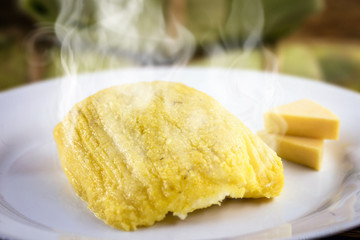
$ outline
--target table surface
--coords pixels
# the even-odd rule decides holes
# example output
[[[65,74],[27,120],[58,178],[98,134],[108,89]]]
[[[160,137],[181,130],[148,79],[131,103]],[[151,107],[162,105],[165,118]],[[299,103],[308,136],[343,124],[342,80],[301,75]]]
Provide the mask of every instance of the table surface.
[[[327,237],[321,238],[322,239],[331,239],[329,240],[336,239],[360,239],[360,225],[359,227],[343,232],[339,234]]]

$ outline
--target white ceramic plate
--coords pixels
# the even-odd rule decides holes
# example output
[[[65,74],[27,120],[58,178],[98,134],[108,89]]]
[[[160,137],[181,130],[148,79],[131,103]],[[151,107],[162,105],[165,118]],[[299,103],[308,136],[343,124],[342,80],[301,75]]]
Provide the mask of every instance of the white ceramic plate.
[[[112,71],[83,75],[76,78],[63,78],[0,93],[0,236],[11,239],[83,239],[190,239],[291,238],[318,237],[342,231],[360,224],[360,152],[360,95],[350,91],[316,82],[282,75],[255,72],[218,69],[132,69]],[[74,103],[99,90],[109,86],[134,81],[152,81],[155,80],[179,81],[206,92],[218,100],[254,131],[263,128],[262,116],[265,110],[276,105],[304,98],[309,98],[329,108],[341,118],[340,140],[326,142],[323,166],[319,172],[284,161],[286,183],[282,195],[274,200],[225,200],[221,207],[215,206],[189,214],[188,218],[183,221],[171,216],[149,228],[142,228],[134,232],[125,232],[111,228],[99,220],[86,208],[86,204],[77,197],[67,181],[59,163],[55,144],[52,137],[52,130]]]

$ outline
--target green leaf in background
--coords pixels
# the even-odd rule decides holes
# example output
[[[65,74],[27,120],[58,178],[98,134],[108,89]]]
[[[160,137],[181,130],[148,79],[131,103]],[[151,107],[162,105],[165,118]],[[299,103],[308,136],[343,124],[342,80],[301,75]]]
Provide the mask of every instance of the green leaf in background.
[[[295,29],[306,19],[310,16],[323,10],[324,6],[324,2],[321,0],[302,0],[298,1],[288,0],[262,0],[264,10],[265,18],[264,33],[264,37],[266,41],[274,42],[280,39]]]
[[[179,15],[183,15],[183,19],[179,19],[179,24],[183,24],[194,36],[197,44],[203,45],[215,43],[220,41],[241,41],[248,38],[249,32],[249,28],[254,27],[253,25],[264,18],[263,31],[262,35],[264,41],[276,41],[293,30],[305,19],[311,15],[318,12],[323,9],[323,0],[303,0],[299,1],[285,0],[185,0],[185,10]],[[144,3],[144,6],[138,5],[138,11],[142,12],[134,23],[134,29],[139,29],[139,34],[143,36],[140,31],[143,31],[154,38],[159,28],[167,29],[159,21],[158,17],[165,17],[165,22],[169,21],[169,16],[174,13],[167,13],[170,1],[160,0],[147,0],[136,4]],[[41,21],[54,22],[60,7],[58,0],[21,0],[21,5],[23,9]],[[112,10],[118,9],[119,14],[125,14],[120,11],[125,8],[123,7],[135,2],[130,0],[102,1],[98,1],[88,0],[84,6],[88,11],[81,11],[80,14],[85,16],[92,15],[96,16],[95,12],[108,4]],[[157,36],[162,39],[161,30]],[[95,22],[102,19],[94,19]],[[90,23],[86,20],[84,24]],[[243,7],[247,7],[245,11]]]
[[[265,66],[264,61],[264,57],[262,51],[259,49],[255,49],[252,51],[248,52],[238,49],[234,50],[214,54],[210,56],[201,58],[195,59],[189,62],[188,66],[209,67],[219,67],[235,69],[261,70],[263,70]]]
[[[61,21],[73,30],[74,42],[78,45],[67,45],[72,48],[73,60],[64,52],[64,59],[68,66],[64,71],[61,61],[59,45],[51,49],[51,57],[42,78],[66,75],[67,69],[71,73],[79,73],[150,64],[170,64],[172,56],[180,56],[185,61],[192,56],[191,48],[183,57],[179,47],[194,44],[183,38],[180,45],[166,37],[176,32],[176,24],[182,24],[194,37],[196,46],[206,54],[198,55],[187,64],[191,66],[216,67],[261,70],[267,68],[266,55],[263,50],[261,42],[272,42],[279,65],[279,72],[328,82],[360,90],[360,50],[358,46],[349,47],[345,44],[330,44],[323,42],[307,44],[303,42],[279,41],[296,28],[308,17],[324,8],[322,0],[304,0],[300,1],[278,0],[184,0],[181,10],[173,6],[178,1],[154,0],[143,0],[144,5],[140,8],[138,2],[127,0],[102,1],[88,0],[81,10],[74,17],[72,11],[62,15]],[[3,60],[3,71],[11,72],[12,80],[5,84],[5,80],[1,81],[1,88],[19,84],[26,81],[28,67],[22,52],[15,47],[17,43],[11,44],[3,41],[0,56]],[[79,2],[67,0],[19,0],[22,8],[41,22],[54,23],[57,18],[61,3],[68,3],[77,6]],[[129,19],[123,10],[134,10],[137,15]],[[174,15],[178,18],[174,25]],[[123,28],[118,33],[117,28]]]
[[[206,45],[217,42],[220,36],[220,30],[226,20],[227,8],[228,1],[210,0],[190,0],[186,2],[186,10],[184,13],[184,24],[187,29],[192,33],[197,43],[201,45]]]
[[[46,72],[44,76],[45,79],[50,78],[64,76],[68,74],[93,72],[107,70],[112,69],[132,67],[136,66],[135,63],[122,58],[117,56],[101,53],[91,52],[85,51],[78,54],[69,62],[69,55],[63,52],[63,57],[66,63],[70,62],[74,62],[76,65],[64,67],[61,58],[60,50],[55,48],[55,49],[51,51],[49,64]],[[67,69],[68,71],[64,70]]]
[[[322,72],[321,68],[318,61],[316,57],[309,47],[304,44],[298,43],[292,43],[288,44],[284,43],[277,46],[276,54],[278,59],[279,65],[279,70],[281,73],[299,76],[312,79],[319,80],[323,79]]]
[[[28,68],[27,59],[23,49],[22,42],[16,37],[2,33],[0,36],[0,90],[4,90],[13,87],[26,83],[28,76]]]
[[[35,19],[42,22],[50,22],[54,23],[55,22],[59,12],[59,5],[58,0],[19,0],[20,7],[21,7],[31,16]]]
[[[280,64],[279,72],[314,79],[320,79],[327,82],[355,90],[360,92],[360,46],[358,45],[346,43],[329,43],[322,41],[307,43],[305,43],[299,41],[289,42],[279,43],[277,47],[277,54]]]
[[[319,46],[314,46],[314,51],[318,57],[320,66],[321,66],[324,75],[324,79],[329,82],[335,84],[349,88],[355,90],[360,91],[360,46],[349,46],[330,44]]]

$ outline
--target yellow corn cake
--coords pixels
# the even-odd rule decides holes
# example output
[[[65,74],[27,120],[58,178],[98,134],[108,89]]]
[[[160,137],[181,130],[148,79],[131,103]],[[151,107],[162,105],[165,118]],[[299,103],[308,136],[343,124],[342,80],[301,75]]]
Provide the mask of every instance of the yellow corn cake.
[[[76,104],[54,130],[54,135],[63,169],[69,181],[81,198],[87,202],[88,206],[97,217],[113,227],[128,231],[136,229],[140,226],[149,226],[163,219],[169,211],[183,220],[193,210],[221,203],[224,198],[269,198],[278,196],[283,189],[284,177],[281,159],[257,136],[250,131],[239,119],[229,112],[213,98],[202,92],[179,83],[156,81],[119,85],[101,91]]]

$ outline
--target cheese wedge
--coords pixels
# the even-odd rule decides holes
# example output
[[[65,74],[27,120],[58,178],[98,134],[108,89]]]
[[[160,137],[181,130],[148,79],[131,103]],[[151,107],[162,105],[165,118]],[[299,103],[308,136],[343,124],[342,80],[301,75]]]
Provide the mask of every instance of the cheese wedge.
[[[103,90],[76,104],[63,121],[56,126],[54,134],[63,168],[68,179],[80,197],[85,200],[95,215],[110,225],[125,230],[134,230],[141,226],[149,226],[162,219],[170,212],[182,219],[194,210],[218,204],[225,198],[270,198],[278,196],[283,189],[284,177],[281,159],[257,135],[252,133],[239,119],[229,112],[214,99],[204,93],[179,83],[165,82],[148,82],[122,85]]]
[[[320,170],[322,164],[323,152],[323,144],[324,140],[320,139],[309,138],[290,136],[286,136],[274,134],[267,133],[265,129],[257,133],[259,137],[273,149],[281,158],[294,162],[307,166],[316,170]]]
[[[308,99],[303,99],[291,103],[276,107],[268,112],[264,114],[265,128],[269,133],[276,133],[282,135],[288,135],[326,139],[338,139],[340,122],[338,117],[328,109]]]

